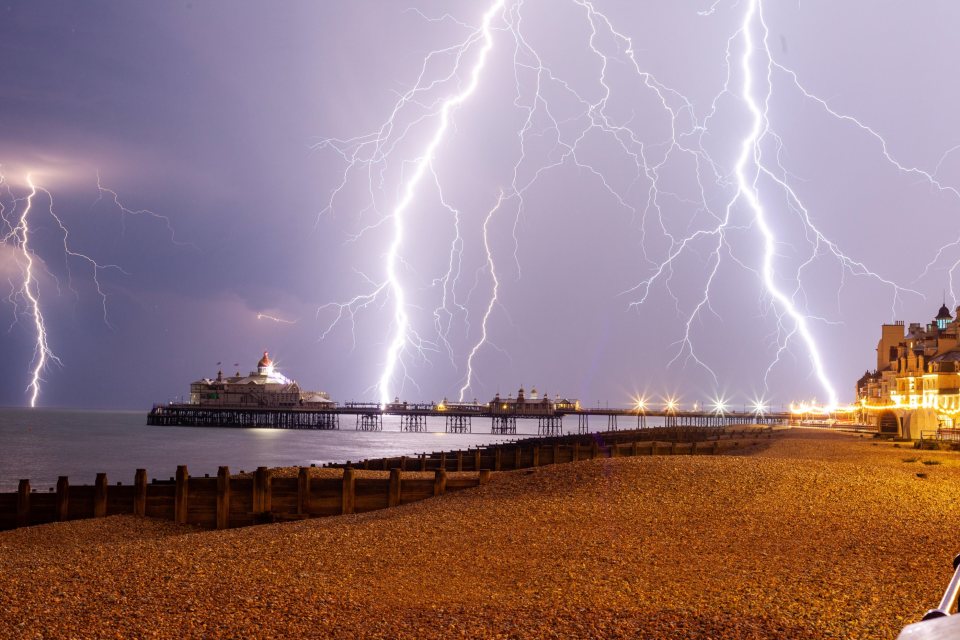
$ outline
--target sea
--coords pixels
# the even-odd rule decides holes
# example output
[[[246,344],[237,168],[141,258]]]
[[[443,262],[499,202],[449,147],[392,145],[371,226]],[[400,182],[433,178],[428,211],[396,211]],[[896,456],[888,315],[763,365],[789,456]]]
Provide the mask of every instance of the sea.
[[[43,491],[55,486],[58,476],[67,476],[72,484],[93,484],[96,473],[105,472],[109,483],[132,484],[136,468],[145,468],[149,478],[166,479],[174,476],[177,465],[187,465],[190,475],[216,474],[219,466],[229,466],[231,472],[249,471],[258,467],[296,466],[350,461],[461,449],[536,435],[536,420],[519,420],[517,436],[490,435],[490,419],[473,419],[473,434],[445,434],[443,418],[427,418],[427,432],[401,432],[399,416],[384,416],[382,432],[356,431],[352,416],[341,416],[341,429],[328,431],[147,426],[147,412],[0,408],[0,493],[15,490],[20,479],[29,479],[33,488]],[[576,419],[564,420],[564,432],[577,429]]]

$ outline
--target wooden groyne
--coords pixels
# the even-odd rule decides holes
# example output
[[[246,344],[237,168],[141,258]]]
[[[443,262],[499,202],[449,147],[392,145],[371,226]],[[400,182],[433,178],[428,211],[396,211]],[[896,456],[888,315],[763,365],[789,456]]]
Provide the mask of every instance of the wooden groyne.
[[[566,436],[535,439],[459,451],[373,459],[327,467],[343,468],[336,478],[308,467],[300,467],[296,476],[277,475],[264,466],[251,475],[232,476],[228,467],[220,467],[217,476],[190,477],[186,466],[178,466],[174,479],[148,481],[145,469],[136,470],[133,484],[109,484],[105,473],[96,474],[94,485],[71,485],[65,475],[59,478],[55,490],[39,492],[31,488],[29,480],[20,480],[17,492],[0,493],[0,530],[54,522],[125,514],[159,518],[206,528],[224,529],[271,522],[358,513],[393,507],[485,484],[493,471],[507,471],[600,458],[660,455],[713,455],[755,445],[772,435],[770,428],[757,428],[719,433],[714,429],[705,430],[664,428],[583,436]],[[356,469],[389,471],[389,477],[367,477]]]
[[[366,470],[387,470],[395,468],[405,471],[428,472],[438,470],[450,472],[478,471],[484,469],[507,471],[558,463],[567,463],[581,460],[639,455],[703,454],[720,453],[758,439],[772,437],[773,429],[767,425],[723,430],[699,427],[659,427],[625,431],[616,431],[587,435],[573,435],[524,439],[508,443],[488,445],[463,450],[423,453],[419,455],[365,459],[358,462],[332,463],[323,466],[330,468],[354,467]]]
[[[228,467],[220,467],[216,477],[191,477],[185,466],[178,466],[174,480],[148,480],[144,469],[137,470],[132,485],[108,484],[106,474],[97,474],[94,485],[70,485],[67,477],[59,477],[55,491],[41,492],[31,489],[29,480],[21,480],[16,493],[0,493],[0,530],[44,523],[125,514],[159,518],[206,528],[226,529],[269,522],[365,512],[413,502],[445,493],[477,486],[488,479],[489,472],[451,477],[439,470],[431,477],[392,470],[388,478],[359,477],[354,469],[345,469],[340,477],[320,477],[309,467],[300,468],[297,477],[275,477],[270,469],[261,466],[251,477],[231,476]]]

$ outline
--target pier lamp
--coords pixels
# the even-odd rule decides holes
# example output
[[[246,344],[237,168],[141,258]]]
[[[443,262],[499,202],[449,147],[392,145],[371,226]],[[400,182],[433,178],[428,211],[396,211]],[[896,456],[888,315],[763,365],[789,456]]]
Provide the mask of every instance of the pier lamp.
[[[753,400],[752,406],[752,410],[755,415],[764,415],[768,408],[763,399]]]
[[[639,429],[643,426],[645,426],[645,413],[646,409],[647,401],[645,397],[641,396],[636,399],[635,407],[637,414],[637,428]]]
[[[713,412],[717,414],[722,415],[727,411],[728,405],[725,399],[726,398],[718,397],[712,400],[712,406]]]
[[[666,411],[671,412],[676,412],[678,408],[679,404],[676,398],[671,397],[666,399],[665,407]]]

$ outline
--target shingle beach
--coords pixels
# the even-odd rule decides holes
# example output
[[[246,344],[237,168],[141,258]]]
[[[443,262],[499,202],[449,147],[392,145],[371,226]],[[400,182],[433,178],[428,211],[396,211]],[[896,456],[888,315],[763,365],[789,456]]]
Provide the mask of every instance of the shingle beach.
[[[890,638],[935,605],[951,574],[950,561],[960,549],[960,453],[919,451],[857,435],[793,428],[745,455],[636,457],[594,460],[498,474],[485,486],[378,512],[222,531],[201,531],[167,522],[123,516],[45,525],[0,533],[0,638],[380,638]]]

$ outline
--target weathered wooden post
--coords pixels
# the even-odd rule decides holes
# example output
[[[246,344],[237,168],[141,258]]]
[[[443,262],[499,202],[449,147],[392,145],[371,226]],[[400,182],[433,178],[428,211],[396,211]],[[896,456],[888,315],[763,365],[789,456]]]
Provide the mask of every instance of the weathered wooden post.
[[[446,471],[443,469],[439,469],[435,471],[434,492],[434,496],[444,495],[446,486]]]
[[[229,528],[230,495],[230,474],[228,466],[221,466],[218,468],[217,481],[216,512],[216,529],[222,529]]]
[[[343,473],[342,486],[342,508],[341,510],[343,514],[350,514],[354,513],[355,501],[355,477],[353,468],[345,468]]]
[[[68,501],[69,487],[68,476],[59,476],[56,487],[56,519],[59,521],[66,521],[69,516],[69,505]]]
[[[94,517],[97,518],[106,516],[107,510],[107,478],[106,473],[97,473],[95,478],[94,501],[93,505],[94,513]]]
[[[401,469],[397,468],[390,469],[388,496],[388,507],[394,507],[400,505],[401,479]]]
[[[713,443],[711,453],[712,455],[716,455],[719,449],[719,442],[720,441],[716,440]]]
[[[574,462],[579,461],[580,457],[580,445],[579,441],[575,441],[572,446],[572,461]]]
[[[535,445],[532,450],[532,467],[539,467],[539,459],[540,447],[539,445]]]
[[[694,441],[691,443],[690,454],[691,455],[695,455],[696,453],[697,447],[697,443],[698,442]]]
[[[481,451],[478,447],[475,452],[474,463],[474,470],[480,470],[481,464]]]
[[[558,443],[554,443],[553,446],[553,452],[552,450],[553,455],[552,464],[558,464],[560,461],[560,446]]]
[[[446,469],[446,453],[445,451],[440,453],[440,464],[439,468],[445,471]]]
[[[30,484],[29,479],[21,479],[18,484],[17,501],[17,526],[21,527],[29,525],[30,521]]]
[[[676,442],[671,442],[670,445],[670,452],[669,450],[670,455],[675,455],[676,453]]]
[[[267,513],[271,511],[272,505],[272,480],[271,473],[265,466],[258,467],[254,475],[253,496],[253,512],[256,514]]]
[[[632,443],[631,448],[631,456],[637,456],[639,451],[638,443],[635,439]]]
[[[399,467],[401,471],[406,471],[407,463],[407,456],[401,456],[400,461],[400,467]]]
[[[496,447],[494,451],[494,470],[499,471],[501,470],[502,451],[501,447]]]
[[[591,442],[591,446],[590,459],[596,459],[599,455],[599,446],[596,440]]]
[[[365,470],[369,470],[370,463],[368,458],[363,461],[363,469]]]
[[[515,456],[515,460],[514,469],[520,469],[522,460],[522,449],[518,444],[514,450]]]
[[[146,510],[147,480],[147,473],[145,469],[137,469],[135,473],[134,485],[133,514],[144,518]]]
[[[185,465],[177,466],[175,484],[175,499],[174,506],[175,522],[179,524],[186,524],[187,520],[188,498],[188,471]]]
[[[387,471],[390,469],[389,464],[389,458],[383,458],[382,463],[382,469],[383,471]]]
[[[463,452],[458,450],[457,455],[457,469],[455,469],[459,472],[463,471]]]
[[[420,455],[420,471],[423,472],[427,471],[427,460],[426,455],[425,453]]]
[[[479,485],[483,485],[488,483],[490,479],[490,469],[481,469],[479,472]]]
[[[297,514],[304,515],[308,513],[311,489],[310,482],[310,471],[308,467],[300,467],[298,474],[298,491]]]

